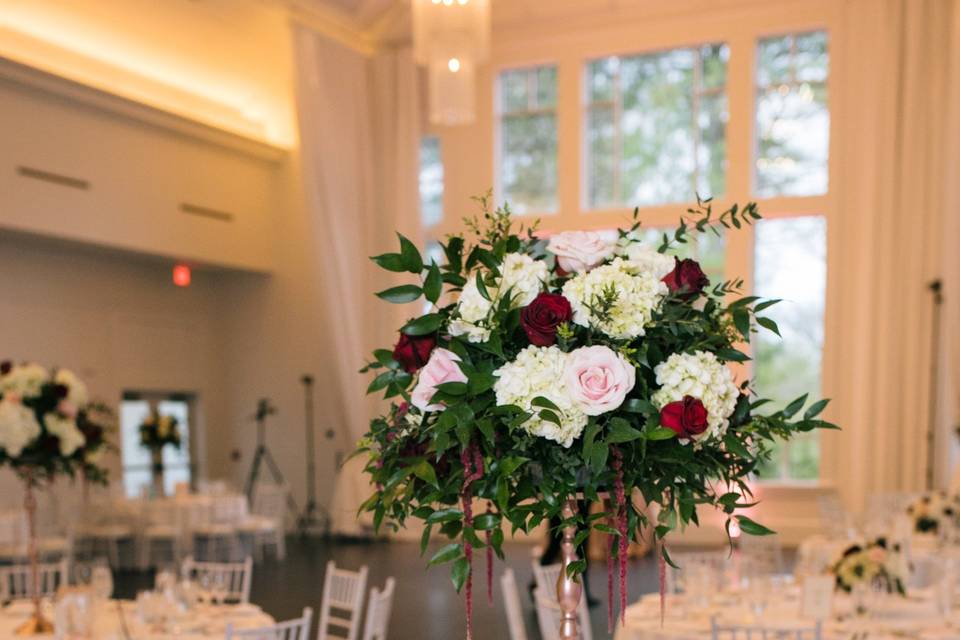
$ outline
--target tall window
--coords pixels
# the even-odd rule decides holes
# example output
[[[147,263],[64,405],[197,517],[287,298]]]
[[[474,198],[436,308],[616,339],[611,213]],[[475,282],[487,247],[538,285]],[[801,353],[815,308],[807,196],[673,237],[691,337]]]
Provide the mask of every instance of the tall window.
[[[169,415],[176,418],[182,441],[179,450],[169,445],[163,449],[164,477],[164,490],[167,495],[172,495],[177,484],[191,482],[190,398],[181,394],[169,395],[150,393],[126,392],[120,405],[121,451],[124,490],[128,497],[137,497],[150,488],[152,483],[151,455],[149,451],[140,445],[139,427],[152,410],[156,410],[162,415]]]
[[[592,209],[660,204],[692,201],[696,192],[705,197],[722,195],[725,190],[725,127],[727,119],[726,80],[728,49],[721,43],[627,57],[611,56],[588,63],[586,85],[586,206]]]
[[[551,213],[557,210],[557,72],[556,66],[550,65],[504,71],[500,74],[497,100],[499,123],[498,182],[498,199],[508,201],[515,213]]]
[[[422,222],[425,227],[431,227],[440,223],[443,217],[444,171],[439,138],[435,136],[425,136],[421,138],[419,153],[419,193],[421,217]]]
[[[826,288],[826,218],[816,215],[797,215],[776,211],[764,211],[766,218],[756,226],[754,246],[754,274],[755,294],[765,297],[783,297],[783,301],[765,312],[778,323],[783,340],[763,330],[754,341],[754,381],[758,393],[783,404],[807,392],[820,394]],[[829,114],[827,96],[828,57],[826,33],[821,31],[762,39],[758,42],[754,191],[759,198],[776,197],[788,209],[792,197],[825,195],[828,189]],[[815,431],[778,446],[770,464],[760,471],[763,478],[792,480],[810,480],[819,477],[819,440]]]
[[[829,114],[827,103],[828,54],[826,33],[821,31],[760,40],[757,55],[757,76],[755,190],[760,197],[818,195],[826,193],[828,180]]]

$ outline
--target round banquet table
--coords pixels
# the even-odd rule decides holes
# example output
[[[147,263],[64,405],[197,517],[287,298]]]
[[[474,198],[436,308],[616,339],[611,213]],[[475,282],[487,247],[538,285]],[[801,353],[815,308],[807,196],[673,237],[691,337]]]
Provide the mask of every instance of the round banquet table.
[[[614,640],[701,640],[711,637],[711,619],[715,617],[721,625],[754,625],[781,628],[810,629],[814,621],[802,619],[799,613],[800,591],[795,585],[776,588],[764,612],[758,616],[750,612],[745,594],[718,593],[710,602],[694,606],[681,595],[667,597],[665,621],[661,628],[659,598],[657,594],[649,594],[627,609],[625,625],[618,625]],[[960,607],[948,620],[939,615],[932,590],[917,590],[905,597],[886,595],[869,616],[859,618],[851,614],[852,606],[849,597],[840,595],[834,597],[834,617],[823,622],[823,640],[848,640],[855,638],[874,640],[960,640]]]
[[[151,627],[143,623],[138,613],[137,604],[133,601],[112,600],[101,604],[91,636],[99,640],[223,640],[227,625],[232,623],[235,629],[246,629],[259,628],[275,624],[275,620],[255,605],[249,604],[227,605],[202,605],[191,609],[174,622],[169,622],[162,628]],[[29,616],[32,611],[32,604],[25,601],[15,602],[0,610],[0,638],[16,638],[15,631]],[[54,613],[50,603],[44,603],[48,619],[54,620]],[[52,634],[32,637],[44,640],[55,638]]]

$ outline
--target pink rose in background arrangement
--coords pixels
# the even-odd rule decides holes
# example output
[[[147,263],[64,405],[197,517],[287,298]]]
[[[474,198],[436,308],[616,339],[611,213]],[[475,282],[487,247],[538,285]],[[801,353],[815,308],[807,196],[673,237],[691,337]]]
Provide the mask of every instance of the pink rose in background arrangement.
[[[463,373],[458,364],[460,358],[455,353],[443,348],[435,348],[425,366],[420,371],[418,382],[411,395],[411,401],[413,405],[422,411],[442,411],[445,407],[441,404],[431,404],[430,402],[437,389],[438,385],[449,382],[467,382],[467,376]]]
[[[572,399],[579,404],[585,414],[595,416],[615,409],[622,405],[627,394],[633,389],[635,382],[635,369],[624,357],[605,346],[593,346],[573,350],[568,356],[563,375],[565,385]]]
[[[559,233],[550,237],[547,249],[557,257],[557,264],[564,271],[568,273],[586,272],[599,265],[612,256],[615,250],[615,242],[607,239],[600,233],[591,231],[571,231]]]

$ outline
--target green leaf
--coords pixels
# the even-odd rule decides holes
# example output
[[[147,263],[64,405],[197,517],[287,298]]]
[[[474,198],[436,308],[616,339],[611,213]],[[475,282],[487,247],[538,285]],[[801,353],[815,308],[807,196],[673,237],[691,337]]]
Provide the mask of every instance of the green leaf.
[[[470,393],[474,395],[479,395],[493,387],[497,379],[498,378],[491,373],[479,372],[475,372],[469,375],[468,384]]]
[[[471,570],[470,565],[467,559],[464,557],[458,559],[453,565],[451,571],[451,580],[457,592],[460,592],[468,577]]]
[[[393,272],[401,273],[407,271],[402,257],[400,254],[392,253],[387,253],[376,256],[372,256],[370,259],[383,269]]]
[[[644,437],[648,440],[654,441],[667,440],[676,437],[677,433],[669,428],[661,427],[657,427],[644,433]]]
[[[500,523],[500,516],[494,513],[484,513],[475,517],[473,526],[475,530],[482,531],[491,530],[497,528]]]
[[[400,241],[401,249],[400,253],[405,270],[412,273],[419,274],[423,269],[423,262],[419,251],[415,245],[408,239],[401,234],[397,234]]]
[[[421,537],[420,544],[420,554],[421,556],[425,553],[430,540],[433,528],[431,524],[425,527]]]
[[[734,325],[745,340],[749,342],[750,338],[750,316],[748,311],[744,308],[735,308],[732,313]]]
[[[425,521],[428,524],[454,521],[463,517],[463,512],[458,509],[452,508],[445,509],[439,510],[431,514]]]
[[[776,532],[754,521],[748,517],[743,515],[735,516],[739,524],[741,531],[749,535],[760,536],[772,535]]]
[[[753,458],[747,449],[733,434],[729,434],[724,437],[724,443],[728,451],[729,451],[743,458]]]
[[[528,458],[516,456],[511,456],[504,459],[500,462],[500,468],[504,476],[510,476],[525,463],[528,462]]]
[[[423,293],[427,300],[432,303],[436,303],[439,299],[442,293],[442,278],[439,267],[433,262],[429,268],[428,272],[423,285]]]
[[[442,324],[443,320],[442,316],[436,313],[432,313],[421,316],[410,321],[402,328],[402,332],[407,335],[416,336],[428,335],[437,331]]]
[[[822,399],[812,404],[804,413],[802,418],[805,420],[809,420],[814,418],[820,414],[823,411],[830,401],[829,399]]]
[[[607,434],[605,440],[609,443],[624,443],[633,441],[638,439],[643,435],[641,431],[632,427],[627,421],[622,418],[616,417],[610,420],[608,424]]]
[[[459,272],[462,268],[462,253],[464,246],[464,238],[457,236],[450,237],[446,245],[441,245],[444,251],[447,261],[448,268],[453,272]]]
[[[387,367],[391,367],[397,364],[393,357],[393,352],[388,349],[376,349],[373,353],[376,360],[381,364]]]
[[[558,415],[552,411],[548,409],[542,409],[537,415],[543,420],[554,423],[559,426],[561,425],[561,421]]]
[[[421,288],[415,285],[401,285],[375,293],[376,296],[386,301],[396,304],[400,304],[412,302],[416,300],[421,296],[422,292]]]
[[[591,466],[596,470],[600,470],[605,469],[609,453],[609,447],[604,443],[596,443],[593,448],[591,454]]]
[[[462,556],[462,548],[460,544],[456,543],[452,543],[443,547],[436,552],[429,561],[428,566],[432,566],[451,561]]]
[[[551,410],[555,412],[561,412],[557,405],[547,398],[542,396],[536,396],[531,402],[531,406],[539,407]]]
[[[766,317],[757,317],[756,320],[759,325],[774,333],[778,336],[781,336],[778,326],[776,322],[770,318]]]
[[[803,394],[802,396],[789,403],[785,409],[781,412],[784,418],[790,418],[798,412],[803,407],[807,400],[809,394]]]
[[[745,362],[751,360],[751,358],[745,354],[733,348],[723,348],[716,351],[715,355],[722,360],[736,362]]]
[[[641,413],[645,414],[650,413],[660,413],[652,403],[647,400],[634,398],[626,401],[623,405],[624,412],[633,413]]]
[[[422,461],[413,467],[413,472],[415,476],[428,483],[438,488],[439,488],[439,485],[435,471],[428,461]]]
[[[483,280],[483,275],[482,271],[478,270],[475,275],[475,283],[479,293],[486,301],[491,301],[491,297],[489,293]]]
[[[758,304],[754,307],[754,312],[759,313],[772,306],[782,301],[781,299],[769,299],[771,300],[766,300]]]
[[[436,385],[437,390],[447,395],[458,396],[466,395],[468,391],[468,387],[467,383],[456,381],[448,382]]]
[[[586,428],[583,437],[582,452],[582,456],[584,460],[588,462],[591,460],[595,439],[600,429],[599,425],[594,422],[589,422]]]

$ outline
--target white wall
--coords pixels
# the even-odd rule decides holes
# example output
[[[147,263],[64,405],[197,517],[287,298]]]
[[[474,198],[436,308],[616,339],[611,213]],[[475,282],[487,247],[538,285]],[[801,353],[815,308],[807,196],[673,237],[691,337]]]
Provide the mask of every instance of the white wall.
[[[184,289],[171,285],[169,264],[5,232],[0,235],[0,353],[3,359],[31,359],[46,365],[71,367],[88,382],[92,396],[116,406],[123,390],[195,391],[200,399],[198,457],[201,473],[205,473],[205,451],[222,438],[226,428],[226,394],[219,380],[223,349],[217,291],[222,275],[196,272],[192,286]],[[113,457],[109,463],[115,479],[119,480],[119,461]],[[9,496],[10,491],[0,491],[0,495]]]

